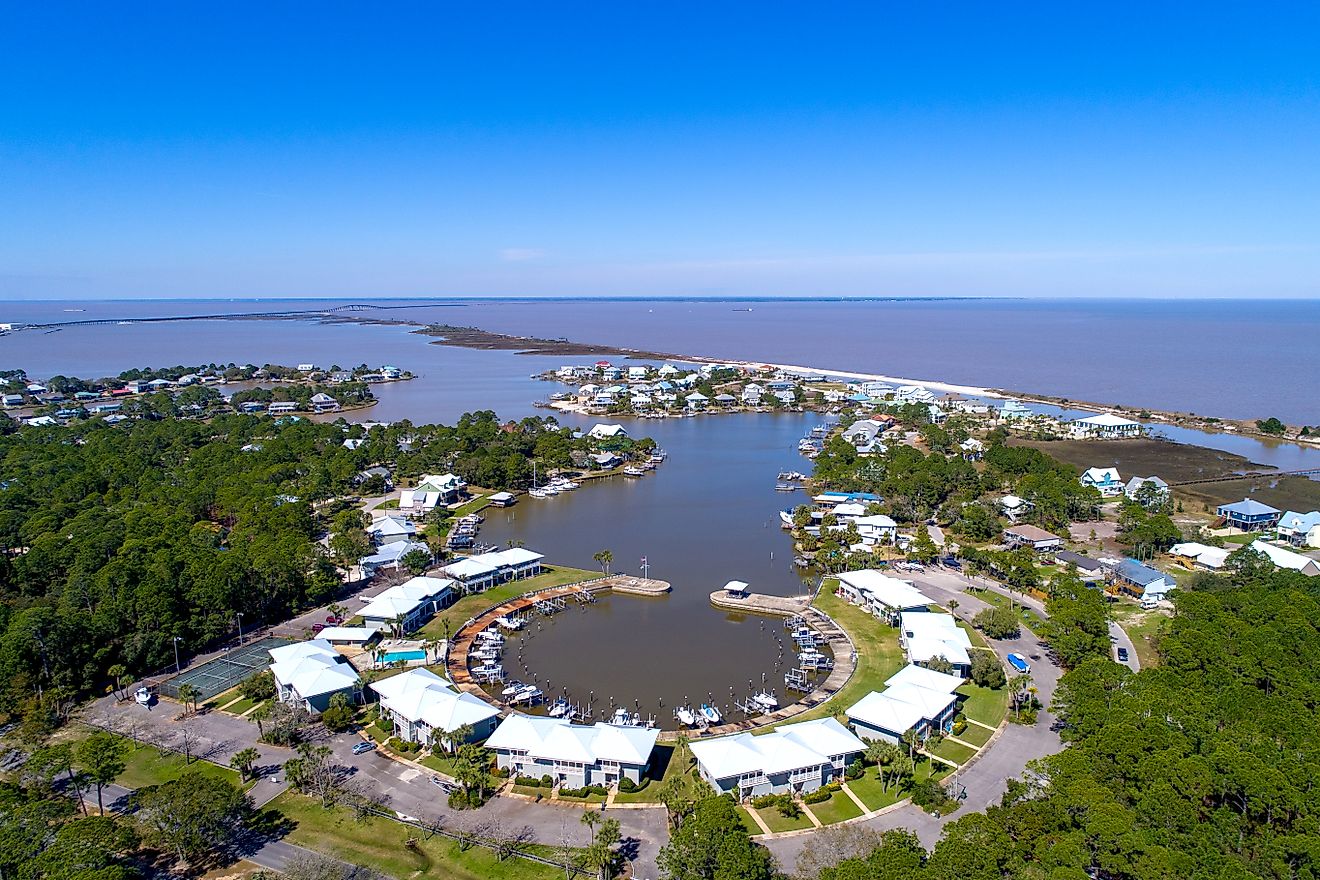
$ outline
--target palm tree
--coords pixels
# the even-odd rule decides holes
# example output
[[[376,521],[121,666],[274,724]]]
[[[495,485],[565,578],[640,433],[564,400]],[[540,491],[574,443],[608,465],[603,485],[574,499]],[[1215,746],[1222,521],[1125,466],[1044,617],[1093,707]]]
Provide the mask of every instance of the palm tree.
[[[197,701],[200,697],[200,692],[197,688],[190,684],[184,684],[178,687],[177,693],[178,699],[183,703],[186,715],[190,711],[189,706],[193,706],[193,711],[195,711]]]
[[[601,565],[603,573],[608,575],[610,567],[614,557],[612,551],[608,549],[604,549],[593,554],[593,560]]]
[[[582,824],[588,827],[591,833],[591,843],[594,847],[595,839],[595,829],[601,818],[597,812],[589,810],[582,815],[580,820]]]
[[[109,667],[108,672],[112,681],[112,691],[118,700],[125,699],[127,695],[120,692],[127,674],[126,666],[120,664],[116,664]]]
[[[915,731],[910,729],[903,734],[901,738],[903,743],[907,750],[907,753],[910,758],[914,758],[917,751],[920,746],[920,740],[918,735]]]
[[[947,605],[949,609],[951,614],[954,613],[959,606],[960,603],[955,599],[950,599]]]
[[[249,747],[239,751],[232,756],[229,763],[231,767],[239,772],[241,781],[245,781],[252,775],[255,764],[260,755],[257,749]]]

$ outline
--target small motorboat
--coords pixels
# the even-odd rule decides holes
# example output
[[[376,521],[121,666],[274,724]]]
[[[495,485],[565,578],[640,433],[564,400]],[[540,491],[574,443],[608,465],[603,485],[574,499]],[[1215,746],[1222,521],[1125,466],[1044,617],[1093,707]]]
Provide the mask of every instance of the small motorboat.
[[[679,707],[675,712],[675,716],[679,723],[685,726],[694,726],[697,722],[696,716],[688,706]]]
[[[701,707],[701,714],[710,724],[719,724],[722,720],[722,716],[718,709],[712,705],[703,703]]]
[[[533,498],[543,498],[548,497],[545,491],[540,488],[533,488],[528,490],[527,494]]]
[[[796,487],[786,483],[777,483],[775,486],[775,491],[784,492],[791,492],[796,491]]]
[[[767,691],[762,691],[752,695],[751,700],[758,706],[766,711],[770,711],[778,708],[778,701],[776,697]]]
[[[571,707],[568,701],[561,697],[548,707],[547,713],[550,717],[559,718],[569,714]]]
[[[511,680],[501,692],[501,695],[505,697],[513,697],[519,692],[523,690],[526,686],[518,680]]]
[[[155,698],[150,688],[144,686],[137,689],[134,695],[135,700],[139,705],[150,706]]]
[[[630,466],[623,468],[622,472],[625,476],[632,477],[639,477],[644,476],[645,471],[638,467],[634,466]]]
[[[608,723],[615,726],[632,726],[630,713],[624,708],[620,707],[615,710]]]
[[[542,698],[543,694],[540,688],[532,685],[527,685],[512,696],[511,702],[516,703],[526,703],[531,704],[537,702]]]
[[[526,624],[522,618],[510,616],[506,616],[497,618],[496,622],[500,627],[511,630],[519,630]]]

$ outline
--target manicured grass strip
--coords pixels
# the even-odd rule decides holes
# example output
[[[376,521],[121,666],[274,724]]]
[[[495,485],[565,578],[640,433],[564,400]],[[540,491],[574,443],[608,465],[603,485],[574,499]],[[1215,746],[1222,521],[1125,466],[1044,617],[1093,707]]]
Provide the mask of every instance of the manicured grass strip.
[[[534,787],[521,785],[514,785],[511,790],[515,793],[532,797],[540,796],[544,799],[549,798],[551,792],[549,788]]]
[[[833,618],[851,637],[858,653],[857,666],[848,683],[826,703],[790,720],[794,722],[824,717],[838,713],[859,700],[869,692],[883,690],[884,682],[906,664],[898,641],[898,630],[836,596],[837,581],[827,580],[814,605]]]
[[[240,715],[255,706],[256,702],[248,698],[242,698],[222,708],[227,714]]]
[[[742,823],[750,835],[759,835],[763,833],[760,827],[750,815],[748,809],[742,806],[737,806],[736,811]]]
[[[991,690],[968,681],[957,689],[957,693],[966,697],[960,708],[967,717],[993,727],[998,727],[1007,713],[1009,694],[1008,687]]]
[[[969,742],[977,746],[984,746],[993,735],[994,731],[972,724],[968,724],[963,732],[957,735],[959,739]]]
[[[960,765],[964,763],[975,754],[976,750],[955,742],[945,740],[934,748],[927,747],[927,751],[954,762]]]
[[[240,784],[237,771],[196,758],[186,762],[182,755],[171,752],[162,753],[154,746],[146,744],[135,744],[130,738],[117,737],[129,748],[124,758],[125,770],[114,780],[119,784],[133,789],[156,785],[179,778],[186,773],[194,772],[224,780],[236,785]]]
[[[756,811],[772,833],[797,830],[814,827],[810,820],[805,814],[796,819],[791,819],[782,815],[777,808],[771,808]]]
[[[891,785],[888,792],[882,790],[881,782],[876,775],[876,768],[868,768],[862,778],[848,781],[847,785],[862,801],[871,810],[876,810],[897,802],[902,796],[897,790],[895,786]]]
[[[834,793],[830,801],[817,804],[812,804],[808,807],[822,824],[832,824],[854,818],[861,815],[862,811],[846,792],[839,791]]]
[[[557,800],[567,803],[586,804],[594,804],[599,805],[605,801],[607,797],[597,794],[589,794],[584,797],[573,797],[560,794]]]
[[[398,880],[405,880],[422,875],[457,880],[547,880],[563,876],[563,870],[517,858],[499,861],[491,850],[475,846],[461,852],[457,843],[445,837],[427,837],[416,829],[388,819],[372,817],[357,821],[351,812],[339,808],[327,810],[311,799],[290,791],[282,794],[268,805],[294,822],[296,827],[286,836],[288,841],[383,873]],[[538,853],[553,858],[557,856],[547,847],[537,847]],[[413,847],[406,844],[409,840],[415,840]]]

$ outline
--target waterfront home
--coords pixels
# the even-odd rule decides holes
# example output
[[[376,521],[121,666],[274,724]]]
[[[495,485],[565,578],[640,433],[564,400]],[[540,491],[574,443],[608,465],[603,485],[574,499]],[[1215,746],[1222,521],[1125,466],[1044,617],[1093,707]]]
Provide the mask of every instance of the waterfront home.
[[[3,405],[6,407],[18,407],[24,405],[24,396],[21,394],[3,394]]]
[[[1246,532],[1266,530],[1275,527],[1282,515],[1281,511],[1268,505],[1245,497],[1242,501],[1220,505],[1217,509],[1217,515],[1222,518],[1227,526]]]
[[[759,405],[765,390],[759,385],[754,383],[750,383],[743,387],[741,394],[741,399],[745,404],[753,406]]]
[[[337,410],[340,406],[339,402],[332,396],[323,392],[319,392],[311,397],[310,402],[314,411],[319,412],[327,412]]]
[[[1034,507],[1033,503],[1012,494],[1001,497],[999,504],[1002,514],[1012,522],[1016,523]]]
[[[1172,546],[1168,552],[1175,562],[1189,569],[1195,568],[1212,571],[1219,571],[1225,566],[1227,558],[1231,551],[1227,548],[1210,546],[1197,542],[1182,542]]]
[[[629,436],[625,427],[619,424],[607,424],[597,423],[588,432],[587,436],[593,439],[600,440],[621,439]]]
[[[590,459],[597,468],[608,469],[616,467],[622,464],[624,460],[622,456],[614,452],[605,451],[591,456]]]
[[[901,403],[928,404],[935,402],[935,395],[927,389],[920,386],[908,385],[897,388],[895,392],[895,400]]]
[[[984,450],[984,445],[982,441],[976,438],[969,438],[958,445],[964,461],[978,461],[983,458]]]
[[[657,372],[660,377],[664,378],[677,377],[682,371],[671,364],[664,364]]]
[[[462,498],[467,488],[467,484],[463,479],[452,473],[447,473],[439,475],[421,475],[418,486],[412,492],[417,493],[424,493],[428,498],[434,493],[439,503],[450,504],[457,502]],[[400,507],[407,507],[401,494]]]
[[[1033,415],[1032,411],[1024,404],[1018,400],[1010,399],[1004,402],[1001,407],[999,413],[1000,420],[1009,421],[1028,419]]]
[[[380,571],[385,570],[399,570],[402,558],[412,551],[420,551],[426,554],[427,558],[431,559],[430,549],[425,543],[412,541],[404,539],[391,542],[383,545],[374,553],[359,560],[359,564],[364,578],[370,578]]]
[[[292,413],[297,410],[297,403],[292,401],[277,401],[268,405],[267,412],[272,415],[281,414]]]
[[[373,682],[369,686],[378,696],[382,715],[390,719],[394,735],[403,741],[420,743],[433,749],[451,750],[464,742],[475,742],[487,738],[495,729],[499,716],[499,710],[475,696],[457,691],[449,681],[425,668],[418,667],[388,678]],[[467,728],[466,736],[459,742],[454,734],[462,728]]]
[[[882,382],[874,381],[870,381],[861,383],[860,387],[863,392],[875,399],[883,399],[893,394],[895,389],[892,386]]]
[[[1086,470],[1079,479],[1080,483],[1084,486],[1097,489],[1103,497],[1114,497],[1123,493],[1124,485],[1117,469],[1113,467],[1093,467]]]
[[[460,582],[468,593],[479,592],[501,583],[536,576],[542,572],[544,555],[522,548],[511,548],[501,551],[478,554],[462,558],[446,566],[442,570],[449,577]]]
[[[866,505],[855,501],[851,501],[838,504],[833,507],[830,512],[836,517],[840,525],[865,515],[866,511]]]
[[[1294,545],[1299,546],[1320,547],[1320,511],[1313,511],[1306,513],[1287,511],[1280,518],[1276,526],[1276,531],[1280,539],[1285,540]]]
[[[1079,577],[1085,582],[1092,584],[1105,581],[1107,577],[1107,571],[1104,560],[1096,559],[1074,551],[1060,550],[1055,553],[1056,561],[1064,565],[1070,565],[1075,568]]]
[[[381,638],[381,631],[367,626],[327,626],[318,632],[316,637],[336,647],[346,647],[361,650],[365,650],[374,642]]]
[[[457,599],[454,580],[431,577],[419,576],[414,577],[402,584],[391,587],[370,600],[358,613],[365,627],[377,630],[391,629],[398,635],[414,631],[425,623],[438,611],[453,603]]]
[[[312,714],[318,714],[328,708],[330,700],[335,694],[344,694],[352,698],[356,697],[359,679],[357,671],[326,641],[317,639],[269,649],[272,664],[270,668],[277,688],[277,698],[284,703],[302,707]]]
[[[966,677],[970,671],[970,654],[971,642],[968,633],[958,626],[956,619],[950,614],[906,611],[899,615],[900,629],[900,644],[904,649],[908,662],[925,666],[937,658],[942,658],[952,664],[957,674]]]
[[[1120,590],[1145,602],[1157,602],[1164,599],[1168,592],[1176,586],[1174,579],[1170,575],[1152,568],[1134,559],[1124,558],[1111,569],[1111,583]]]
[[[725,393],[717,394],[714,399],[717,405],[722,408],[728,408],[737,403],[737,399],[732,395]]]
[[[866,504],[883,502],[883,498],[877,494],[865,492],[853,492],[827,491],[814,496],[812,500],[815,504],[825,507],[833,507],[841,503],[849,503],[854,502]]]
[[[888,679],[884,692],[871,692],[845,711],[854,731],[864,741],[881,740],[897,744],[911,730],[923,741],[936,733],[944,733],[951,729],[958,707],[956,689],[964,683],[963,678],[910,664]]]
[[[630,393],[630,404],[634,410],[643,410],[648,409],[654,405],[654,398],[648,393],[635,390]]]
[[[869,448],[874,446],[880,436],[893,424],[892,420],[862,419],[855,422],[843,432],[842,437],[858,449]]]
[[[897,523],[891,517],[881,514],[867,516],[860,516],[854,519],[853,523],[857,530],[859,537],[864,544],[892,544],[897,535]]]
[[[627,727],[598,723],[589,726],[573,724],[566,719],[513,714],[504,719],[486,742],[485,747],[495,753],[497,767],[509,770],[511,774],[540,778],[548,774],[557,785],[574,788],[590,784],[613,785],[625,777],[636,783],[646,774],[659,732],[657,728]]]
[[[1140,423],[1111,413],[1102,413],[1097,415],[1075,420],[1069,426],[1069,434],[1076,439],[1121,439],[1141,436],[1142,428]]]
[[[1156,476],[1147,477],[1131,477],[1125,486],[1124,493],[1128,499],[1137,502],[1144,498],[1147,505],[1158,507],[1168,501],[1170,494],[1170,488],[1166,481]]]
[[[697,762],[700,774],[719,794],[729,793],[741,800],[769,794],[808,794],[841,777],[848,766],[865,752],[867,745],[832,717],[783,725],[772,732],[756,736],[746,733],[692,742],[689,748]]]
[[[1003,531],[1003,541],[1010,548],[1029,547],[1038,552],[1051,552],[1062,548],[1064,539],[1034,525],[1022,524],[1011,526]]]
[[[628,380],[642,380],[646,378],[649,369],[645,366],[630,366],[627,371]]]
[[[265,409],[265,405],[258,401],[244,401],[239,406],[239,411],[243,413],[255,413],[263,411]]]
[[[894,624],[904,612],[925,610],[933,601],[914,587],[910,581],[902,580],[872,569],[857,570],[838,574],[839,586],[837,593],[840,597],[867,610],[873,615]]]
[[[1248,549],[1264,554],[1276,567],[1299,572],[1305,575],[1312,576],[1320,575],[1320,562],[1307,556],[1274,545],[1258,539],[1248,545]]]
[[[792,389],[787,389],[783,390],[777,390],[773,392],[774,396],[782,403],[786,405],[793,405],[796,401],[796,392]]]
[[[578,390],[579,397],[586,399],[592,399],[600,392],[600,386],[593,383],[589,383],[581,386]]]
[[[688,409],[692,411],[698,411],[704,409],[707,405],[709,401],[708,397],[698,391],[685,396],[685,403]]]
[[[609,366],[600,370],[600,374],[603,380],[609,382],[616,382],[622,378],[623,372],[619,367]]]
[[[300,372],[308,373],[314,371],[317,369],[315,364],[311,363],[299,363],[296,368]]]
[[[403,517],[388,515],[375,521],[365,530],[376,544],[390,543],[402,539],[409,539],[415,536],[418,528],[414,523]]]

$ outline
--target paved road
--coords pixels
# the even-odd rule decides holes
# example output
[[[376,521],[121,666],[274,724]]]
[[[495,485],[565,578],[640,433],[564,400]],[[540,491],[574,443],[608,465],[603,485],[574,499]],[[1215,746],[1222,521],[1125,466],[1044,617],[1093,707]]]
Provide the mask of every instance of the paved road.
[[[861,823],[878,831],[903,828],[915,832],[928,849],[938,841],[945,824],[971,812],[977,812],[997,803],[1005,790],[1007,779],[1021,777],[1029,761],[1062,750],[1062,742],[1052,728],[1054,717],[1044,708],[1034,726],[1008,725],[992,747],[985,750],[956,780],[967,789],[967,798],[957,811],[938,819],[910,804]],[[959,602],[955,615],[968,621],[989,604],[965,591],[970,582],[966,576],[940,569],[930,569],[917,575],[905,575],[924,593],[944,605],[952,598]],[[1009,652],[1017,652],[1030,659],[1033,679],[1041,702],[1048,707],[1062,671],[1049,658],[1044,645],[1035,635],[1024,629],[1018,639],[992,641],[994,649],[1003,659]],[[808,835],[764,841],[785,871],[792,872],[798,854],[810,839]],[[1027,604],[1041,610],[1040,603],[1028,599]],[[991,586],[986,582],[976,580],[976,587]]]
[[[279,768],[295,753],[288,749],[258,743],[255,723],[216,711],[184,719],[177,704],[163,701],[150,710],[131,701],[120,702],[109,696],[95,702],[84,712],[84,720],[181,751],[185,734],[192,740],[191,752],[224,765],[234,753],[249,746],[259,749],[258,769],[264,775],[251,792],[255,804],[262,806],[284,790],[287,784]],[[374,752],[355,757],[350,750],[361,738],[353,734],[327,736],[322,743],[331,747],[334,762],[350,769],[350,777],[360,782],[373,799],[398,812],[421,819],[450,823],[461,822],[473,813],[460,814],[447,806],[447,795],[431,781],[433,774]],[[582,807],[528,801],[517,798],[499,797],[480,810],[481,819],[496,819],[508,825],[531,825],[538,842],[556,846],[566,839],[574,846],[586,846],[591,832],[580,823]],[[656,860],[660,846],[668,839],[664,808],[638,809],[615,808],[606,813],[619,820],[624,838],[633,842],[631,854],[635,878],[657,877]]]
[[[1109,634],[1115,650],[1112,655],[1116,662],[1124,663],[1134,672],[1140,671],[1140,662],[1134,644],[1126,632],[1118,623],[1111,621],[1109,625]],[[1117,651],[1120,647],[1126,649],[1128,658],[1125,662],[1118,659]]]

